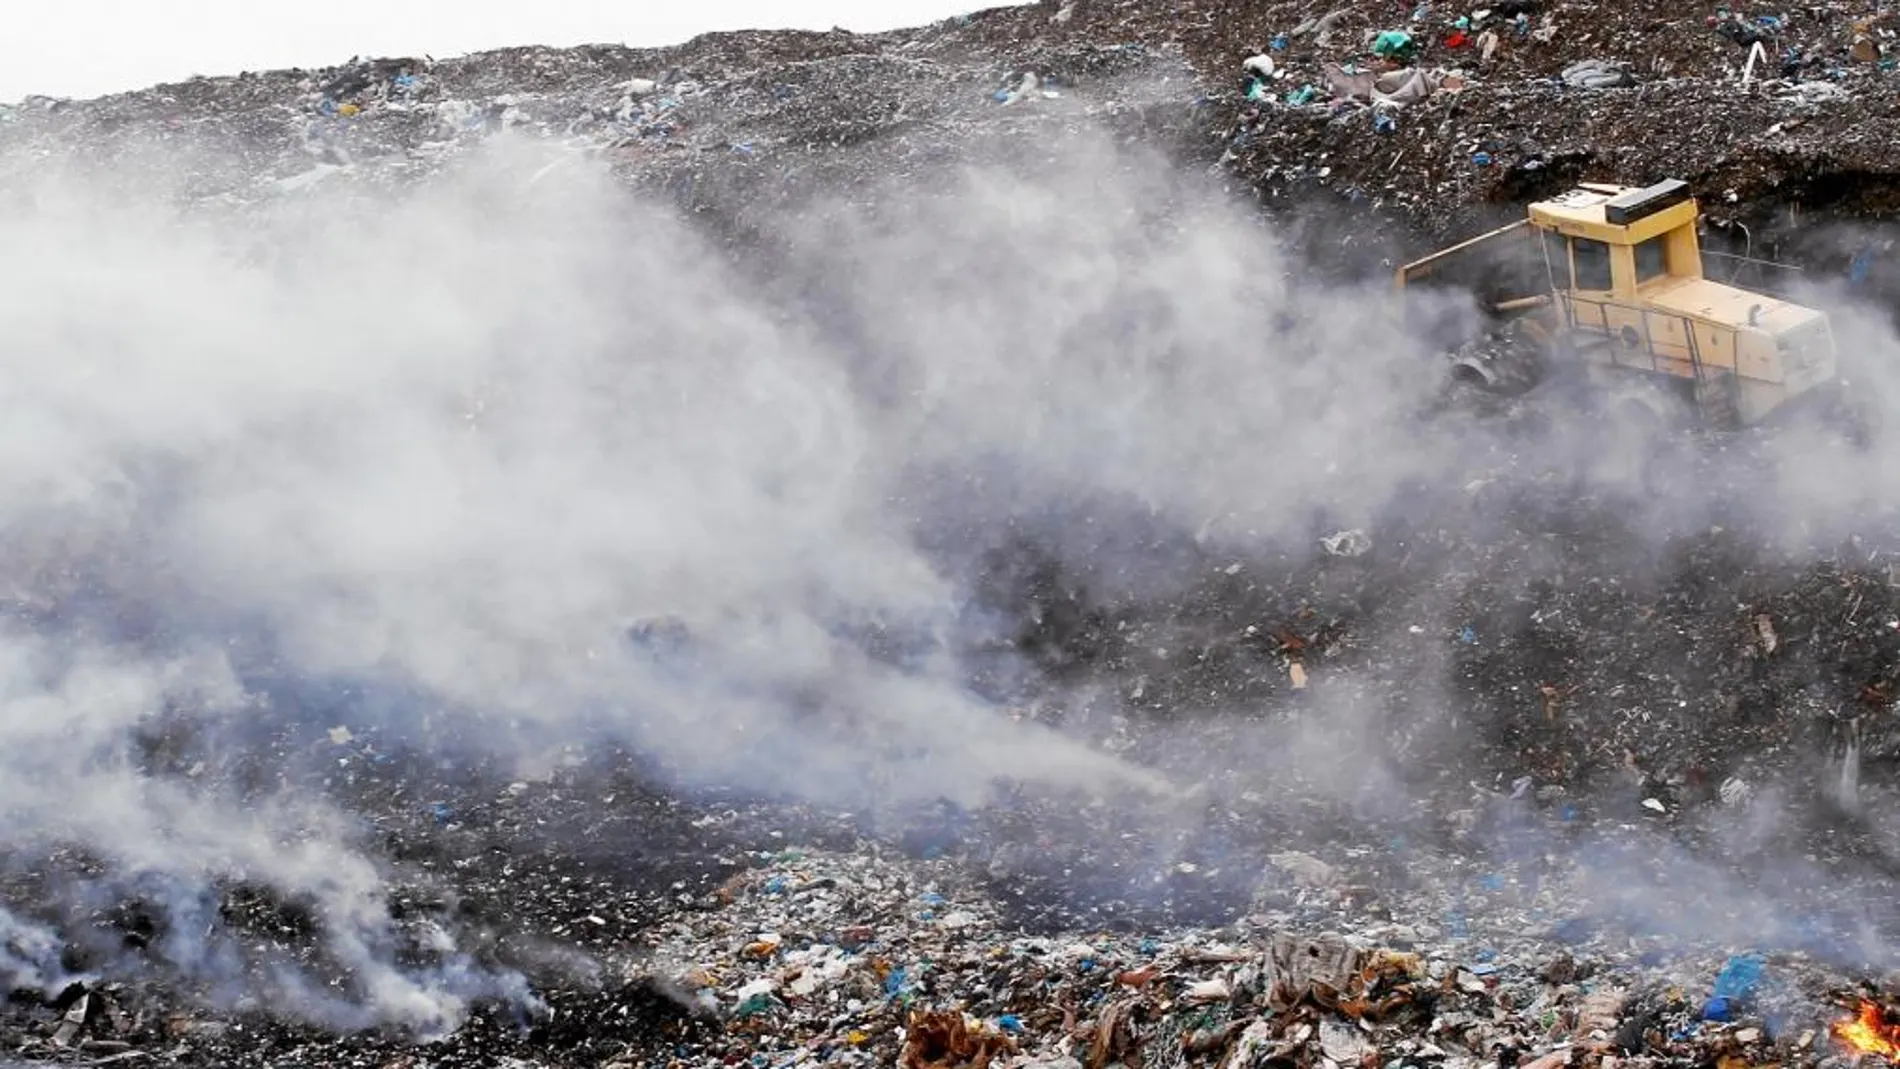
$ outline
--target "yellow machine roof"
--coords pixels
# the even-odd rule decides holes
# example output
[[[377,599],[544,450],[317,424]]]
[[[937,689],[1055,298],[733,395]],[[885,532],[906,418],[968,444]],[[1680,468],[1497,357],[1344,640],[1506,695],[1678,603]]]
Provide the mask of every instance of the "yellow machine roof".
[[[1694,220],[1699,212],[1694,200],[1687,197],[1687,187],[1677,181],[1653,187],[1635,187],[1601,184],[1584,184],[1563,195],[1531,204],[1529,214],[1534,223],[1566,233],[1585,235],[1602,240],[1633,243],[1643,241]],[[1662,205],[1631,212],[1629,203],[1624,203],[1615,218],[1610,213],[1613,201],[1648,193],[1653,201],[1660,200]]]
[[[1565,221],[1603,225],[1608,224],[1603,206],[1617,195],[1633,191],[1636,187],[1605,185],[1584,185],[1565,194],[1532,205],[1533,213],[1546,216],[1555,221]]]

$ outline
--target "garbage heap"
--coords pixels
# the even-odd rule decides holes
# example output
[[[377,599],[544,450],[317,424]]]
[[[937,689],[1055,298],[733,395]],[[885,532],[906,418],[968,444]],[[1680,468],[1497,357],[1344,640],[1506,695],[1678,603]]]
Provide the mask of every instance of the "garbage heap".
[[[231,207],[273,202],[352,176],[370,191],[420,179],[485,138],[512,131],[607,160],[630,182],[712,216],[781,211],[815,195],[843,196],[954,161],[973,138],[1039,139],[1052,129],[1091,124],[1221,167],[1272,204],[1309,204],[1316,195],[1435,233],[1468,230],[1498,209],[1587,179],[1644,182],[1671,175],[1689,180],[1719,220],[1772,221],[1797,200],[1806,212],[1876,213],[1896,203],[1888,145],[1896,133],[1894,17],[1846,0],[1791,8],[1685,2],[1632,6],[1581,0],[1512,0],[1356,6],[1289,0],[1250,5],[1047,0],[881,35],[806,32],[711,34],[676,48],[517,48],[456,58],[359,59],[334,68],[206,78],[83,102],[37,98],[0,110],[0,181],[60,163],[110,172],[188,162],[179,194],[195,203]]]
[[[677,997],[685,1062],[751,1060],[758,1064],[896,1064],[912,1069],[977,1066],[1221,1066],[1556,1066],[1821,1064],[1850,1049],[1828,1029],[1859,1002],[1802,955],[1694,954],[1619,953],[1581,927],[1546,945],[1503,926],[1447,930],[1394,923],[1367,926],[1349,937],[1314,928],[1332,900],[1352,897],[1330,864],[1290,852],[1276,859],[1275,882],[1302,888],[1299,907],[1259,912],[1225,929],[1029,938],[999,933],[991,906],[930,866],[905,871],[859,858],[796,853],[773,858],[723,888],[720,908],[660,936],[645,976]],[[618,1065],[654,1064],[655,1053],[641,1051]]]
[[[146,993],[122,985],[74,987],[26,1020],[15,1002],[5,1029],[10,1049],[32,1060],[108,1064],[162,1055],[173,1065],[508,1065],[516,1069],[722,1065],[897,1065],[904,1069],[1172,1067],[1440,1067],[1444,1069],[1747,1065],[1846,1066],[1900,1034],[1881,1002],[1802,951],[1725,951],[1669,932],[1638,935],[1571,915],[1562,878],[1536,888],[1497,873],[1459,872],[1373,907],[1351,857],[1280,851],[1265,870],[1256,907],[1227,925],[1031,935],[1008,924],[1008,911],[958,860],[908,858],[871,850],[783,847],[749,852],[730,876],[701,894],[677,894],[675,911],[643,928],[586,995],[555,990],[540,1021],[510,1024],[506,1014],[425,1045],[374,1034],[327,1036],[273,1022],[267,1013],[209,1016],[186,1003],[158,1013]],[[1463,903],[1417,921],[1396,918],[1446,892]],[[572,918],[583,933],[611,926],[601,915]]]
[[[1618,503],[1577,501],[1569,473],[1472,473],[1436,516],[1325,534],[1314,568],[1290,575],[1216,560],[1177,604],[1100,608],[1098,647],[1131,668],[1093,681],[1126,699],[1127,720],[1152,714],[1157,737],[1203,692],[1295,720],[1350,671],[1368,679],[1350,706],[1408,712],[1424,666],[1449,665],[1460,711],[1486,751],[1481,786],[1416,750],[1401,754],[1440,790],[1526,804],[1558,829],[1586,822],[1616,841],[1592,854],[1557,832],[1510,856],[1435,849],[1416,834],[1365,827],[1296,847],[1247,800],[1247,779],[1285,789],[1273,802],[1311,815],[1300,767],[1239,768],[1197,829],[1206,850],[1143,870],[1073,812],[1002,847],[899,849],[849,828],[735,846],[718,835],[719,813],[641,808],[606,780],[508,791],[420,783],[429,767],[380,766],[356,730],[283,742],[351,775],[390,777],[356,807],[427,880],[402,912],[424,920],[479,902],[465,926],[496,933],[494,954],[531,973],[544,1004],[484,1006],[460,1033],[434,1043],[289,1025],[242,997],[135,979],[81,977],[57,992],[19,992],[0,1017],[0,1047],[32,1061],[201,1065],[569,1066],[897,1064],[909,1069],[997,1066],[1456,1067],[1848,1065],[1859,1053],[1889,1054],[1887,948],[1840,905],[1887,908],[1891,885],[1781,864],[1790,888],[1743,894],[1720,866],[1674,863],[1668,880],[1633,883],[1643,859],[1728,849],[1710,829],[1749,824],[1749,793],[1776,783],[1746,762],[1797,752],[1796,732],[1844,718],[1890,756],[1900,593],[1873,537],[1810,569],[1783,568],[1733,530],[1696,530],[1618,575]],[[898,34],[721,34],[670,50],[521,48],[444,60],[420,57],[190,81],[86,102],[33,98],[0,111],[0,186],[19,191],[54,173],[145,185],[162,175],[194,211],[294,212],[340,189],[369,202],[416,185],[495,137],[520,135],[609,165],[630,184],[726,225],[819,195],[849,197],[957,163],[972,138],[1031,141],[1080,124],[1175,148],[1273,203],[1329,196],[1374,231],[1394,214],[1443,231],[1575,179],[1688,178],[1710,206],[1737,219],[1877,209],[1894,198],[1891,16],[1843,2],[1782,9],[1550,1],[1460,5],[1062,1],[974,14]],[[1115,883],[1201,904],[1176,914],[1062,906],[1106,868]],[[79,902],[68,924],[139,948],[153,937],[124,903]],[[233,893],[207,911],[254,922],[259,945],[300,932],[296,911]],[[4,871],[8,902],[55,901],[58,872]],[[1846,852],[1829,824],[1779,859]],[[1476,817],[1449,802],[1425,824],[1465,831]],[[1485,542],[1455,519],[1510,516]],[[1075,857],[1084,839],[1111,855],[1093,868]],[[1524,596],[1499,594],[1499,575],[1524,579]],[[1144,638],[1143,619],[1191,640]],[[0,966],[30,955],[8,934]]]

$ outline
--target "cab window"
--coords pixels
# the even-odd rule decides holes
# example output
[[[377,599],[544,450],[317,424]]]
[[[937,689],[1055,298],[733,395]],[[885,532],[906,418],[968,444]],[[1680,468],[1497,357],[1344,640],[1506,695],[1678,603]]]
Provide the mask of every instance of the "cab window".
[[[1666,260],[1663,236],[1658,236],[1639,243],[1634,247],[1636,278],[1639,283],[1664,275],[1666,271]]]
[[[1543,251],[1554,286],[1560,289],[1568,287],[1570,283],[1570,268],[1568,242],[1564,236],[1552,230],[1544,230],[1543,234],[1544,246]]]
[[[1575,288],[1588,291],[1606,291],[1612,289],[1612,279],[1610,247],[1604,242],[1582,238],[1572,238],[1575,279]]]

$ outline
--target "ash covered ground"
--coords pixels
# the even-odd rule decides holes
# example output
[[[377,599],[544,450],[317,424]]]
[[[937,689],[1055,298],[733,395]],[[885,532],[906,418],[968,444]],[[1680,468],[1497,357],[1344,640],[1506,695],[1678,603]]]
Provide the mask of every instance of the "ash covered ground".
[[[1392,314],[1390,263],[1576,180],[1690,179],[1711,213],[1710,243],[1802,254],[1808,297],[1830,309],[1856,396],[1900,397],[1883,290],[1887,22],[1855,10],[1614,9],[1570,0],[1476,10],[1074,3],[987,12],[902,34],[719,34],[673,50],[529,50],[206,79],[93,101],[30,100],[0,112],[0,319],[6,340],[0,836],[0,1042],[9,1058],[70,1064],[489,1066],[703,1065],[1506,1067],[1845,1062],[1828,1026],[1859,998],[1893,994],[1900,620],[1892,431],[1854,441],[1821,414],[1737,435],[1647,436],[1551,394],[1495,403],[1447,392],[1442,362]],[[1370,32],[1403,24],[1462,86],[1396,108],[1348,99]],[[1622,71],[1608,89],[1569,71],[1589,59]]]

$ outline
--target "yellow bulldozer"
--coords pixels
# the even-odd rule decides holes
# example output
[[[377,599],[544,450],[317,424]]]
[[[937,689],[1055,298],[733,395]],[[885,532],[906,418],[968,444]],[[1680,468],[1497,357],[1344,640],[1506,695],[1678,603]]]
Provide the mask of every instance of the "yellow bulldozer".
[[[1796,399],[1837,381],[1836,343],[1826,314],[1792,301],[1708,277],[1699,234],[1700,211],[1686,182],[1671,180],[1645,187],[1588,184],[1529,206],[1526,218],[1397,269],[1400,295],[1428,283],[1470,285],[1471,272],[1458,270],[1477,261],[1490,266],[1483,302],[1494,326],[1485,337],[1452,349],[1453,376],[1478,387],[1508,394],[1527,390],[1555,374],[1576,376],[1624,408],[1637,407],[1654,419],[1690,415],[1705,426],[1728,428],[1757,424]],[[1772,264],[1725,256],[1739,268]]]

